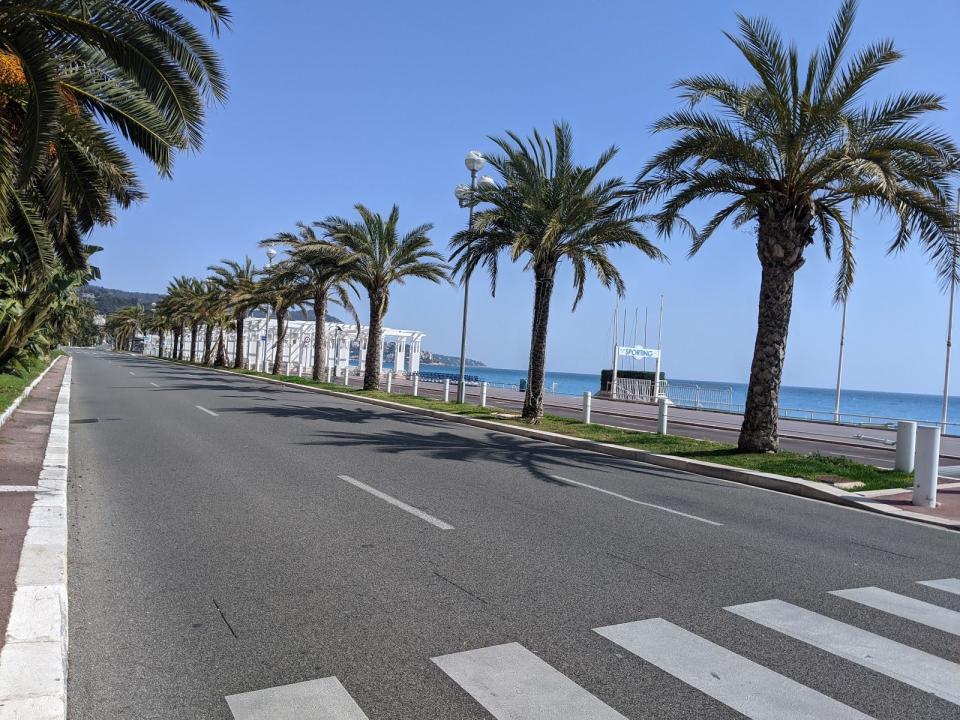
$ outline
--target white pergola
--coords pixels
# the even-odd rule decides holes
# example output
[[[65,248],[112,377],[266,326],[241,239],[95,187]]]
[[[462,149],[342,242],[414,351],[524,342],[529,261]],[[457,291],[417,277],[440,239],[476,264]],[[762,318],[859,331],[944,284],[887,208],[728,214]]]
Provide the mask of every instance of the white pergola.
[[[411,375],[419,371],[421,342],[426,333],[420,331],[384,328],[378,355],[380,372],[390,371],[398,375]],[[368,343],[368,327],[346,323],[325,322],[327,366],[333,375],[340,375],[349,367],[350,347],[354,342],[360,345],[360,371],[365,370],[365,360]],[[314,320],[295,320],[288,321],[282,348],[281,370],[284,374],[303,375],[311,373],[313,368]],[[269,371],[276,348],[277,323],[275,319],[251,317],[244,321],[244,368]],[[224,333],[227,359],[232,366],[236,345],[236,334],[232,330]],[[384,346],[391,340],[395,343],[395,359],[392,368],[383,368]],[[159,338],[156,334],[145,337],[144,354],[158,355]],[[201,326],[197,331],[196,351],[198,360],[201,354],[205,328]],[[164,347],[164,357],[172,357],[172,338],[168,332]],[[184,358],[189,360],[189,328],[184,332]],[[215,331],[213,340],[216,345],[218,332]]]

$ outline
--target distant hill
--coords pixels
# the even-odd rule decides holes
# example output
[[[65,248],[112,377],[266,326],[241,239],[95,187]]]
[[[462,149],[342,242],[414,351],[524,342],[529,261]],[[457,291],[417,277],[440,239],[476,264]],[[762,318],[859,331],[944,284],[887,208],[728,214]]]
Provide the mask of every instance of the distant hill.
[[[124,307],[140,304],[146,308],[150,307],[151,303],[156,302],[162,297],[160,294],[135,292],[108,288],[92,285],[88,285],[81,289],[81,295],[93,295],[93,300],[98,313],[106,315]]]
[[[427,365],[441,365],[452,366],[459,365],[460,360],[459,356],[453,356],[430,352],[431,351],[421,351],[421,363]],[[486,367],[484,362],[467,357],[464,365],[470,367]]]

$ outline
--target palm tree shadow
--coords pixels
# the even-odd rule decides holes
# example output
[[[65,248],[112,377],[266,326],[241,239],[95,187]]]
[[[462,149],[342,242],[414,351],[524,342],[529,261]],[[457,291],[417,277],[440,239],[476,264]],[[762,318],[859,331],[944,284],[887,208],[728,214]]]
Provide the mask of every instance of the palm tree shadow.
[[[403,415],[397,419],[408,425],[412,423],[435,432],[426,433],[409,430],[381,432],[320,431],[314,434],[319,440],[298,443],[302,445],[330,445],[366,448],[388,454],[413,453],[439,460],[466,462],[484,461],[526,470],[533,477],[543,482],[573,489],[577,487],[558,478],[556,474],[568,470],[572,473],[628,473],[674,480],[690,481],[723,486],[724,484],[668,470],[640,465],[608,456],[597,456],[572,448],[545,445],[541,442],[505,434],[486,432],[482,438],[461,435],[446,429],[447,425],[431,418]],[[385,419],[381,413],[369,412],[364,422]],[[341,409],[330,415],[344,414]]]

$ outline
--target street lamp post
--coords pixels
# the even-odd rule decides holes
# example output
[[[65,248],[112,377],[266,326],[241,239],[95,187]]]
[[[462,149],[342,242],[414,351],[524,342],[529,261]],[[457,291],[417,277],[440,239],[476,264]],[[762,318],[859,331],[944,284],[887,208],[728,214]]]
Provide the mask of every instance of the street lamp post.
[[[941,419],[941,433],[946,435],[948,418],[949,392],[951,361],[952,339],[954,304],[956,284],[955,276],[951,274],[949,295],[948,326],[947,330],[945,364]],[[954,236],[952,247],[954,265],[956,265],[957,255],[960,250],[957,244],[960,238]],[[958,216],[957,231],[960,232],[960,195],[957,197],[957,212]]]
[[[267,373],[269,350],[269,325],[272,306],[268,301],[266,309],[264,333],[263,334],[264,339],[263,344],[264,348],[263,365],[262,372]],[[267,260],[267,268],[272,268],[273,259],[277,254],[277,250],[271,247],[266,250]]]
[[[477,186],[477,174],[487,161],[478,150],[472,150],[465,156],[465,164],[470,173],[470,186],[460,184],[454,189],[461,208],[465,207],[469,208],[468,223],[468,229],[472,229],[475,205],[474,192]],[[463,404],[466,400],[466,387],[465,378],[469,285],[470,277],[468,271],[463,280],[464,293],[462,323],[461,343],[457,395],[457,402]],[[480,180],[480,185],[487,186],[494,184],[493,178],[485,177]]]

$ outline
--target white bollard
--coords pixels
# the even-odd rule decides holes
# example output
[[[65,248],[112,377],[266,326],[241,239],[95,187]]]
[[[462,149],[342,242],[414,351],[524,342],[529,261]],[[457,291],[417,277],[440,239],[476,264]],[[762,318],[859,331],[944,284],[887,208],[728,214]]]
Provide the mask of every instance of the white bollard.
[[[328,366],[327,369],[326,376],[326,380],[327,384],[330,384],[332,379],[332,366]]]
[[[670,401],[665,397],[660,397],[658,401],[657,433],[661,435],[666,435],[668,426],[668,408]]]
[[[392,392],[392,385],[393,373],[388,373],[387,376],[386,387],[386,391],[388,394]]]
[[[895,464],[896,470],[908,473],[913,472],[915,461],[915,451],[917,431],[917,423],[913,421],[900,420],[897,425],[897,430]]]
[[[444,381],[444,387],[443,400],[445,403],[450,401],[450,379],[446,378]]]
[[[345,368],[344,372],[343,383],[344,386],[349,386],[349,368]]]
[[[482,407],[486,407],[487,401],[488,382],[484,381],[485,382],[481,382],[480,405]]]
[[[412,392],[413,396],[418,396],[419,386],[419,375],[415,374],[413,377],[413,383]]]
[[[583,392],[583,421],[586,425],[591,423],[592,396],[592,392]]]
[[[916,443],[915,482],[913,490],[912,505],[931,508],[937,507],[937,480],[939,469],[940,428],[936,426],[921,426],[917,428]]]

